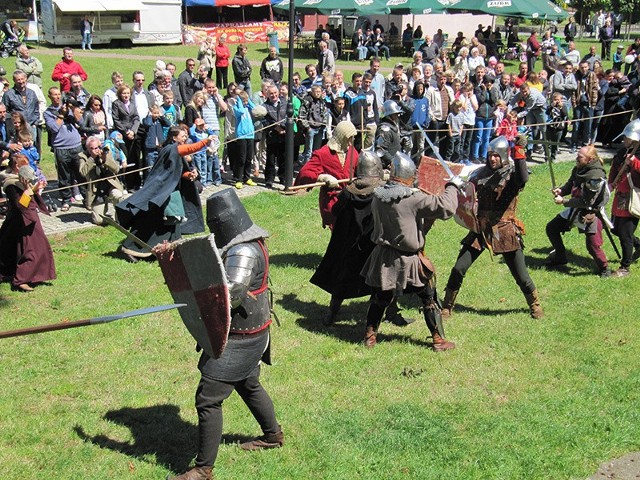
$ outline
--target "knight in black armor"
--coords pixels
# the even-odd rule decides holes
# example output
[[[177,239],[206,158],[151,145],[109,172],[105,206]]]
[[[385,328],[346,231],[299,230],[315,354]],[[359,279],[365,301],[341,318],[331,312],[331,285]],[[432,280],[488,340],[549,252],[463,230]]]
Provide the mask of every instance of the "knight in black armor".
[[[475,186],[477,197],[477,231],[469,233],[462,241],[462,247],[448,280],[442,307],[442,316],[446,319],[450,317],[457,295],[467,271],[484,250],[488,248],[492,254],[501,254],[527,301],[531,318],[541,318],[543,314],[535,285],[528,272],[523,251],[522,235],[524,234],[524,223],[515,216],[519,193],[523,190],[528,179],[525,148],[527,139],[520,137],[514,149],[514,166],[509,160],[509,143],[503,135],[490,142],[485,166],[473,172],[468,181]]]
[[[260,361],[270,364],[270,335],[271,313],[268,288],[269,258],[264,239],[269,236],[268,232],[254,224],[233,189],[227,189],[211,195],[207,201],[207,223],[222,257],[227,278],[231,309],[231,321],[227,344],[220,358],[216,360],[203,352],[198,365],[202,377],[196,392],[196,406],[199,423],[199,447],[194,468],[177,477],[170,477],[174,480],[207,480],[212,478],[212,472],[222,435],[222,403],[235,390],[247,405],[263,431],[263,435],[240,445],[243,450],[251,450],[282,447],[284,440],[284,434],[276,419],[273,403],[269,395],[260,383]]]

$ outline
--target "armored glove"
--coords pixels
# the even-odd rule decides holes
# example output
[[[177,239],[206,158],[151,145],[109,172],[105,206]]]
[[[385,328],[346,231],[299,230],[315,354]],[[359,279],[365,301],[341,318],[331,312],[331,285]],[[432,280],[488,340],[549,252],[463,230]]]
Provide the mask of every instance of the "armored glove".
[[[460,176],[457,175],[452,177],[447,181],[445,187],[451,185],[455,186],[459,191],[463,191],[465,187],[466,183]]]
[[[329,174],[320,174],[317,178],[318,183],[319,182],[324,182],[327,187],[330,188],[338,188],[339,184],[337,179],[333,176]]]

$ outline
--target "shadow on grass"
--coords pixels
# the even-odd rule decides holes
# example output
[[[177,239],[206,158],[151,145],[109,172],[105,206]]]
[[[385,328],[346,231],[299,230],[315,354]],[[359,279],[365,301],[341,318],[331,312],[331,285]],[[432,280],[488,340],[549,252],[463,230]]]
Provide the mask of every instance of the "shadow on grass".
[[[322,259],[322,255],[315,253],[298,254],[296,253],[288,253],[286,254],[279,254],[271,255],[269,260],[271,265],[280,266],[278,267],[291,266],[312,270],[318,266]]]
[[[363,341],[368,305],[368,299],[360,300],[356,299],[346,300],[339,312],[335,323],[329,327],[322,324],[322,319],[328,311],[328,307],[314,302],[301,301],[295,294],[286,294],[277,303],[283,308],[301,316],[295,320],[297,325],[310,332],[335,338],[339,340],[359,345]],[[380,328],[380,340],[402,342],[420,346],[431,346],[430,342],[414,338],[409,335],[398,334],[390,331],[393,327],[384,321]],[[424,327],[427,336],[429,331]]]
[[[133,442],[124,442],[103,434],[91,435],[84,431],[83,426],[77,425],[73,428],[79,438],[86,442],[124,454],[145,461],[149,455],[155,457],[156,463],[174,472],[179,473],[188,469],[191,465],[197,451],[198,427],[180,418],[180,408],[174,405],[157,405],[152,407],[136,408],[124,408],[107,412],[103,418],[107,421],[130,428]],[[222,439],[221,444],[233,444],[250,440],[254,437],[237,434],[225,434]]]
[[[535,248],[528,251],[530,252],[526,257],[527,267],[534,269],[543,269],[557,272],[572,276],[587,276],[596,274],[595,263],[590,257],[576,254],[570,251],[567,251],[568,264],[552,267],[545,266],[545,262],[550,252],[550,248]],[[585,254],[587,254],[585,247]],[[532,253],[537,255],[531,255]]]

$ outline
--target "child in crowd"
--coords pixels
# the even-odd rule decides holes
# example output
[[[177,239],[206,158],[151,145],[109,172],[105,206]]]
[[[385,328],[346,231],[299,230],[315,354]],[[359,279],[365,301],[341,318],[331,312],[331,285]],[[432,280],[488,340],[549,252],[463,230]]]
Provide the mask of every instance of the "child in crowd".
[[[613,55],[613,70],[617,71],[621,71],[622,69],[622,65],[624,61],[624,52],[623,54],[624,45],[618,45],[616,52]]]
[[[493,122],[495,130],[494,135],[499,136],[498,130],[504,118],[507,111],[507,104],[504,99],[497,100],[495,105],[495,109],[493,113],[494,118],[494,122]]]
[[[208,147],[204,147],[199,151],[191,155],[193,164],[198,171],[200,177],[200,181],[203,186],[210,186],[214,184],[214,164],[213,153]],[[191,142],[195,143],[208,137],[214,132],[205,123],[204,119],[200,118],[196,118],[193,125],[189,130]],[[219,161],[216,169],[217,173],[217,182],[218,186],[221,182],[219,167]]]
[[[463,116],[463,131],[461,137],[461,145],[460,152],[463,163],[467,163],[470,157],[472,140],[474,135],[474,130],[476,115],[476,111],[478,108],[478,101],[476,96],[474,93],[474,88],[472,83],[468,82],[461,86],[459,100],[462,104],[461,112]]]
[[[181,117],[180,110],[174,103],[174,95],[172,91],[169,90],[162,93],[163,103],[160,107],[162,116],[166,118],[169,122],[169,126],[163,127],[163,131],[165,138],[171,126],[176,126],[181,121]]]
[[[505,136],[510,143],[512,147],[518,132],[518,120],[516,111],[512,110],[505,114],[496,131],[496,136]]]
[[[448,161],[456,162],[460,160],[462,134],[464,129],[464,117],[462,111],[462,102],[458,99],[451,104],[450,110],[446,121],[449,133],[449,141],[447,150],[446,159]]]
[[[164,131],[165,128],[170,128],[170,121],[164,116],[162,116],[160,107],[154,105],[149,108],[150,114],[143,121],[143,125],[146,130],[145,145],[144,144],[145,166],[152,167],[157,159],[166,137]],[[143,172],[145,179],[149,171],[148,169]]]
[[[123,171],[128,166],[127,161],[126,155],[124,151],[125,145],[122,134],[117,131],[113,131],[109,136],[103,143],[103,148],[107,149],[110,151],[113,158],[118,163],[120,168],[119,171]]]
[[[552,103],[548,106],[546,111],[548,119],[546,132],[547,140],[554,143],[550,146],[549,153],[551,162],[555,161],[558,149],[558,145],[561,141],[563,132],[568,123],[568,114],[566,106],[564,104],[564,96],[558,92],[557,92],[552,95]]]
[[[21,145],[22,143],[22,149],[19,153],[23,155],[28,159],[29,165],[34,171],[38,181],[43,182],[46,187],[47,181],[39,166],[40,156],[36,148],[33,144],[33,137],[29,131],[23,130],[18,133],[18,140]]]

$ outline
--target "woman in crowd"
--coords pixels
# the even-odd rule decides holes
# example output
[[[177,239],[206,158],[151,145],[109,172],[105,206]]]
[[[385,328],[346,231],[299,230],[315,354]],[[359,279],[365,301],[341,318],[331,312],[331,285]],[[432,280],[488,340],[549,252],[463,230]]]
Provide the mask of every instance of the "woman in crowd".
[[[123,227],[128,229],[137,237],[152,247],[164,241],[172,242],[181,238],[183,224],[189,221],[195,224],[194,228],[190,228],[190,233],[204,232],[204,223],[198,195],[193,182],[197,177],[197,172],[191,168],[183,157],[196,152],[209,145],[212,137],[187,145],[188,130],[180,127],[170,127],[167,139],[142,188],[127,199],[119,203],[116,207],[118,220]],[[141,259],[153,256],[151,251],[128,238],[122,244],[122,251],[128,260],[134,263]],[[197,204],[192,203],[197,198]]]
[[[230,51],[225,43],[227,37],[223,34],[218,39],[218,43],[215,50],[216,57],[215,58],[216,80],[216,85],[218,89],[227,88],[228,84],[228,68],[230,55]]]
[[[39,212],[50,213],[40,194],[45,182],[38,181],[34,170],[28,166],[28,160],[24,155],[13,154],[2,186],[8,201],[8,208],[5,220],[0,228],[0,275],[5,279],[11,279],[12,288],[24,292],[33,291],[34,285],[56,279],[56,273],[52,250],[39,219]]]
[[[208,78],[212,78],[212,73],[215,66],[216,51],[216,47],[214,44],[213,37],[207,36],[200,46],[197,58],[200,62],[200,66],[205,66],[207,69],[207,74]]]
[[[86,111],[84,111],[79,130],[83,137],[96,136],[99,140],[104,141],[106,137],[107,128],[106,123],[106,116],[103,107],[102,101],[100,97],[96,95],[91,95],[87,103]]]
[[[125,144],[126,158],[129,159],[127,169],[131,170],[136,168],[135,159],[139,157],[140,148],[137,144],[138,140],[138,130],[140,126],[140,120],[135,103],[131,101],[131,88],[127,85],[122,85],[116,92],[117,99],[112,103],[112,116],[115,130],[121,133]],[[139,172],[131,172],[125,174],[125,183],[128,191],[136,190],[140,187],[141,181]]]
[[[206,101],[205,93],[202,91],[196,91],[191,100],[185,109],[184,114],[184,120],[186,125],[190,128],[194,123],[196,118],[203,118],[202,113],[203,115],[202,108]]]

